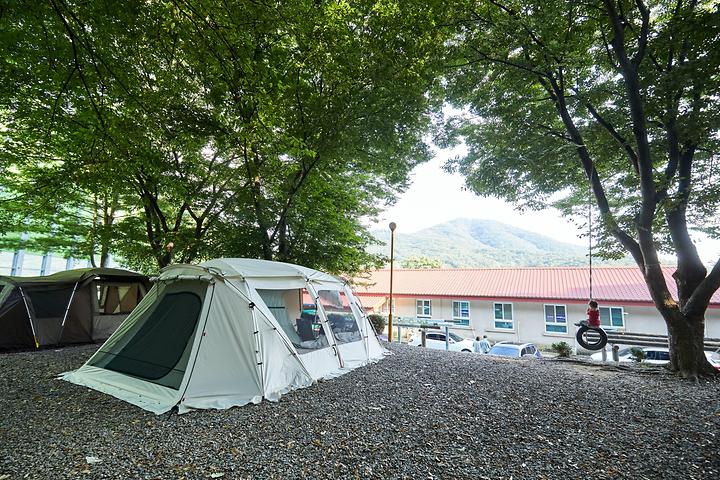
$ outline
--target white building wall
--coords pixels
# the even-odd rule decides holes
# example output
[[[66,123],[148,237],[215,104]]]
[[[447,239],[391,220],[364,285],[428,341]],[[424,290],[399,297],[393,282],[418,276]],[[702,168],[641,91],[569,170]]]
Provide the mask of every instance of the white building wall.
[[[496,303],[508,303],[512,305],[513,317],[513,329],[496,329],[494,315],[494,301],[444,298],[420,297],[415,298],[395,297],[394,319],[401,323],[403,318],[416,320],[416,300],[431,300],[431,315],[428,320],[437,321],[453,321],[453,300],[470,301],[470,321],[468,327],[459,327],[452,329],[455,333],[468,338],[485,335],[493,342],[502,341],[513,341],[532,342],[544,347],[563,340],[573,346],[576,327],[572,324],[586,318],[587,304],[561,302],[528,302],[503,300]],[[629,306],[618,304],[601,304],[600,307],[623,307],[624,330],[631,333],[668,334],[663,319],[654,307],[633,305]],[[543,307],[548,304],[566,306],[567,326],[565,333],[547,332]],[[709,308],[706,317],[706,336],[712,338],[720,338],[720,308]]]
[[[707,310],[705,322],[706,337],[713,338],[720,338],[720,308],[712,308]]]
[[[46,261],[46,269],[43,273],[42,267],[43,261],[43,255],[24,251],[18,266],[19,272],[18,276],[34,276],[47,275],[63,271],[67,269],[67,259],[57,256],[50,255]],[[12,275],[12,268],[14,252],[8,251],[0,251],[0,275]],[[70,268],[82,268],[91,266],[90,261],[85,259],[75,259]],[[112,256],[108,266],[113,267],[117,266]]]
[[[626,331],[636,333],[661,334],[668,334],[664,320],[658,311],[653,307],[631,306],[625,308],[625,317]]]

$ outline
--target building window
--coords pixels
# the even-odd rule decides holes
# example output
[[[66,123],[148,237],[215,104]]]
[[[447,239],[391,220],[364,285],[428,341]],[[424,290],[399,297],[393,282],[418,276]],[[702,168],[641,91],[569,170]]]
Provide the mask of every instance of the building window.
[[[567,326],[566,307],[563,305],[544,305],[545,319],[545,329],[546,333],[567,333]]]
[[[603,327],[614,328],[624,328],[624,312],[622,307],[599,307],[600,317],[600,322]]]
[[[431,308],[431,300],[416,300],[416,317],[431,317],[432,313]]]
[[[459,324],[464,325],[469,325],[470,313],[469,301],[453,301],[453,321]]]
[[[498,329],[507,330],[511,330],[514,328],[513,319],[513,313],[512,304],[506,303],[494,303],[494,328]]]

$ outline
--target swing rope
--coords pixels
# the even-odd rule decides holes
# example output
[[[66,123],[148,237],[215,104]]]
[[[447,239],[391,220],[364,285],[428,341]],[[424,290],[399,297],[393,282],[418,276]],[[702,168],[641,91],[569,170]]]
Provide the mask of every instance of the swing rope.
[[[593,296],[592,267],[593,266],[592,259],[592,192],[592,176],[590,179],[588,193],[588,231],[589,251],[588,255],[589,259],[589,300],[593,300]]]
[[[583,324],[582,322],[575,324],[580,326],[576,333],[576,341],[584,348],[591,351],[604,349],[608,340],[607,335],[603,328],[599,326],[589,326],[590,318],[588,309],[588,321]],[[589,291],[590,303],[593,299],[592,266],[592,201],[593,197],[592,182],[592,173],[589,178],[590,182],[588,192],[588,251],[589,263]],[[591,331],[599,336],[598,341],[590,343],[584,336],[587,332]]]

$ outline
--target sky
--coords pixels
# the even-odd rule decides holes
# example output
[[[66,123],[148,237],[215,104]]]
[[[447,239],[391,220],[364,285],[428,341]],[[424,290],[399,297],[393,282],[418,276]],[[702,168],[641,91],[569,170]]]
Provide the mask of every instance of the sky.
[[[460,146],[453,149],[435,149],[436,154],[433,160],[417,167],[412,174],[412,183],[409,189],[400,195],[397,203],[386,210],[372,227],[378,229],[387,228],[390,221],[397,223],[396,233],[410,233],[458,218],[483,219],[494,220],[541,234],[563,242],[587,246],[587,238],[580,238],[581,232],[575,224],[560,215],[559,211],[553,209],[519,212],[510,204],[498,199],[481,197],[463,188],[465,183],[462,175],[448,173],[441,168],[449,158],[463,152],[464,147]],[[700,234],[696,234],[699,240],[696,244],[702,259],[707,263],[716,262],[720,255],[720,241],[708,239]]]

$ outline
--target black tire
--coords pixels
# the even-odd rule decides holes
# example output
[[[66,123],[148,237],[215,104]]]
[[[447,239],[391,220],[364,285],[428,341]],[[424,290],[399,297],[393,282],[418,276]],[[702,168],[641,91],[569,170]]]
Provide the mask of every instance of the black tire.
[[[472,351],[468,349],[463,349],[462,352],[466,352],[470,353]]]
[[[607,335],[602,328],[596,327],[581,326],[578,330],[576,334],[576,339],[579,345],[588,350],[592,351],[599,350],[603,349],[606,345],[608,340]],[[584,338],[584,334],[591,331],[599,335],[599,340],[596,342],[589,342]]]

